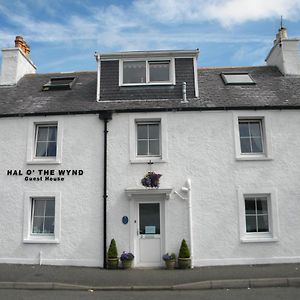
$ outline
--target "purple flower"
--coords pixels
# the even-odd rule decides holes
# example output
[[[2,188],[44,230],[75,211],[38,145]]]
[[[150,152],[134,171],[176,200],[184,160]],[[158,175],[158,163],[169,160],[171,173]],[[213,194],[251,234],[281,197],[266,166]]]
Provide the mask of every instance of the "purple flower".
[[[146,187],[157,188],[159,187],[159,180],[162,175],[161,174],[157,174],[154,172],[148,172],[141,181],[142,185]]]
[[[133,254],[129,252],[123,251],[123,253],[121,255],[120,260],[123,261],[128,260],[132,260],[134,259],[134,255]]]

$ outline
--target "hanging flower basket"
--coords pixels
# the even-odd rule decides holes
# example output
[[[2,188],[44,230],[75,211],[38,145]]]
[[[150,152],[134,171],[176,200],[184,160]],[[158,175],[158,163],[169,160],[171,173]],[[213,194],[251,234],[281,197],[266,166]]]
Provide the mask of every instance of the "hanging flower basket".
[[[141,183],[144,187],[151,188],[158,188],[159,186],[159,180],[162,175],[161,174],[157,174],[154,172],[149,172],[142,178]]]

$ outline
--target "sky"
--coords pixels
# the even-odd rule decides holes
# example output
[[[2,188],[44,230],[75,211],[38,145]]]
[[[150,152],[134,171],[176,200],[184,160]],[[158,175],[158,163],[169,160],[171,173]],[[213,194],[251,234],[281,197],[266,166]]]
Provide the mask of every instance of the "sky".
[[[0,0],[0,49],[14,47],[14,40],[16,35],[22,35],[31,48],[30,58],[37,67],[37,73],[84,71],[89,70],[96,70],[95,52],[104,53],[137,50],[182,49],[186,50],[199,48],[200,52],[198,60],[198,67],[240,66],[265,65],[264,60],[271,48],[280,24],[280,18],[283,17],[283,25],[287,28],[289,37],[300,37],[300,0],[122,0]]]

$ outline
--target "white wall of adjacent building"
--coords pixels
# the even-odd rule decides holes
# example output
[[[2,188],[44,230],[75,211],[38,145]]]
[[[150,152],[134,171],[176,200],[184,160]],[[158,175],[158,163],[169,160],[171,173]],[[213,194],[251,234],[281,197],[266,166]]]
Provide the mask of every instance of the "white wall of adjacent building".
[[[0,124],[0,164],[1,168],[0,179],[0,190],[1,212],[0,226],[1,236],[0,263],[35,263],[62,265],[102,266],[103,258],[102,254],[103,242],[103,203],[102,197],[103,167],[103,125],[97,115],[75,115],[69,116],[30,117],[16,118],[2,118]],[[54,223],[60,227],[54,242],[42,242],[31,240],[30,233],[26,232],[26,228],[30,214],[29,197],[39,195],[60,197],[60,211],[55,212],[58,223]],[[33,146],[34,137],[33,124],[40,123],[46,124],[53,121],[58,122],[61,141],[61,152],[60,163],[56,164],[43,163],[39,164],[30,162],[30,157],[28,153]],[[64,176],[64,181],[39,181],[34,182],[25,181],[25,173],[27,169],[34,170],[36,175],[39,170],[55,170],[55,174],[60,170],[83,170],[83,176],[74,175]],[[7,170],[20,170],[24,175],[7,175]]]
[[[135,232],[135,216],[131,207],[133,201],[141,200],[145,195],[145,191],[130,201],[125,190],[131,188],[146,190],[139,182],[149,169],[149,165],[131,160],[132,142],[132,120],[163,120],[166,131],[165,155],[164,161],[152,164],[152,171],[162,174],[160,188],[172,188],[173,192],[168,200],[163,200],[165,204],[165,239],[162,251],[178,253],[181,240],[185,238],[189,243],[188,204],[174,193],[174,191],[186,196],[181,190],[188,177],[192,181],[192,197],[194,266],[259,263],[300,262],[300,242],[297,235],[300,230],[299,213],[300,209],[299,156],[300,139],[297,133],[300,125],[299,112],[295,110],[268,110],[261,111],[168,112],[117,114],[113,114],[113,120],[109,122],[108,189],[109,196],[108,219],[108,239],[115,238],[120,251],[139,251],[134,241]],[[244,210],[241,206],[244,200],[239,198],[245,194],[264,194],[271,197],[271,201],[268,205],[269,212],[271,237],[258,239],[245,238],[243,231]],[[236,148],[238,133],[235,128],[239,116],[252,119],[263,118],[265,125],[265,142],[268,148],[266,157],[247,160],[239,157]],[[129,216],[129,223],[126,225],[121,222],[123,216]]]

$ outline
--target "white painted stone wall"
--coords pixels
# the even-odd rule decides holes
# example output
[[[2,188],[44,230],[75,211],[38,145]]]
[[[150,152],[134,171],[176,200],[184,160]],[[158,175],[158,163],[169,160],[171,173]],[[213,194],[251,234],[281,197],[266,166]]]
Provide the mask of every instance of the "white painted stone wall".
[[[74,116],[27,117],[19,118],[1,118],[0,123],[0,197],[1,209],[0,228],[1,236],[0,263],[36,263],[62,265],[102,266],[103,260],[103,200],[102,196],[103,192],[102,184],[103,180],[103,122],[99,120],[98,115],[78,115]],[[24,212],[24,195],[29,192],[61,192],[61,236],[58,244],[33,244],[23,243]],[[44,164],[38,165],[26,163],[27,155],[28,132],[32,127],[33,122],[47,121],[48,120],[55,120],[62,124],[62,163],[55,165]],[[65,176],[64,182],[25,182],[24,176],[7,176],[7,169],[25,170],[30,169],[36,170],[43,169],[82,169],[85,173],[81,176]]]
[[[237,161],[235,155],[234,114],[241,113],[228,111],[212,112],[173,112],[114,114],[108,126],[109,132],[108,143],[109,147],[108,164],[109,168],[108,187],[109,200],[108,225],[108,240],[115,237],[120,254],[124,250],[136,251],[130,237],[130,227],[134,216],[130,215],[129,202],[125,192],[127,187],[141,187],[140,180],[149,169],[147,164],[130,163],[129,142],[130,118],[159,118],[164,117],[167,122],[168,158],[165,163],[155,163],[151,169],[162,174],[160,187],[171,187],[178,193],[188,177],[192,181],[192,194],[194,238],[194,266],[258,263],[300,262],[300,242],[299,238],[300,226],[300,186],[299,177],[300,161],[299,157],[300,139],[298,132],[300,127],[299,112],[295,110],[259,111],[250,113],[268,118],[270,128],[268,137],[272,148],[272,160]],[[274,189],[277,195],[279,235],[278,242],[265,242],[243,243],[240,240],[239,214],[237,189],[255,190],[261,188]],[[166,246],[165,251],[178,253],[182,237],[188,240],[188,205],[173,193],[170,200],[166,200]],[[123,225],[120,218],[125,215],[129,216],[129,224]]]
[[[11,48],[9,49],[2,49],[2,63],[1,68],[0,85],[13,85],[17,83],[25,74],[33,74],[36,72],[36,68],[30,59],[18,48]]]
[[[271,50],[266,60],[267,64],[271,66],[277,66],[281,72],[285,75],[300,75],[300,66],[299,43],[299,39],[283,39],[281,42],[276,44]]]

